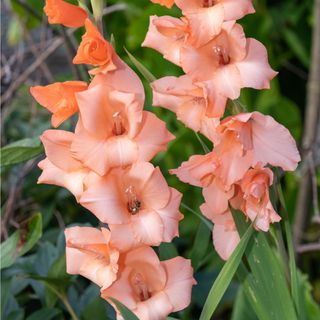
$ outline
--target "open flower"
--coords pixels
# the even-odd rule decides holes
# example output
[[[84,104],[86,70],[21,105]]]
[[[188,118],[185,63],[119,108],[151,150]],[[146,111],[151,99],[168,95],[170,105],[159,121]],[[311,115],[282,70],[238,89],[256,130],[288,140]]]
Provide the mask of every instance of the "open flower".
[[[189,22],[194,45],[198,47],[205,44],[219,34],[221,30],[223,22],[228,21],[237,20],[250,13],[254,13],[255,11],[252,4],[252,0],[193,0],[189,1],[181,0],[175,0],[176,5],[181,9],[183,13],[187,18]]]
[[[92,227],[70,227],[65,230],[66,244],[66,253],[67,273],[75,275],[75,274],[79,274],[87,278],[98,285],[103,290],[109,287],[117,278],[118,267],[119,251],[110,246],[110,233],[108,229],[104,228],[100,230]]]
[[[217,154],[221,155],[221,149],[225,150],[226,161],[230,154],[228,150],[234,149],[234,146],[241,144],[242,154],[240,151],[232,162],[237,161],[238,163],[244,161],[248,154],[252,154],[251,166],[255,166],[258,162],[264,165],[269,164],[280,167],[284,170],[289,171],[294,171],[301,158],[297,149],[296,143],[288,130],[283,126],[274,120],[271,116],[267,116],[257,112],[251,113],[243,113],[225,118],[217,128],[217,135],[218,139],[214,141]],[[235,181],[239,179],[230,179]]]
[[[57,127],[63,122],[70,117],[79,110],[77,102],[75,97],[75,93],[78,92],[83,91],[87,89],[87,83],[80,81],[67,81],[65,82],[60,82],[52,84],[45,86],[36,86],[30,88],[30,92],[36,101],[41,105],[47,109],[53,114],[51,120],[53,127]]]
[[[264,46],[257,40],[250,38],[246,39],[242,27],[233,21],[223,23],[221,31],[216,37],[203,46],[197,48],[187,45],[180,48],[180,62],[184,71],[196,81],[209,81],[208,86],[213,86],[218,93],[231,99],[235,99],[239,97],[241,88],[248,87],[258,89],[266,89],[270,87],[270,80],[274,78],[277,73],[271,69],[268,63],[267,52]]]
[[[162,150],[166,149],[167,143],[175,137],[169,133],[166,128],[165,123],[157,118],[154,114],[142,110],[143,106],[140,95],[114,90],[104,82],[90,87],[88,90],[77,94],[77,99],[80,111],[80,119],[77,128],[72,146],[73,155],[98,174],[102,176],[106,174],[113,167],[125,166],[133,163],[137,161],[148,161],[152,159],[155,154]]]
[[[114,298],[122,303],[137,315],[142,320],[146,320],[165,319],[170,313],[182,310],[189,305],[191,298],[191,294],[192,286],[196,283],[193,277],[193,272],[190,261],[183,258],[179,257],[164,261],[160,261],[154,251],[149,247],[142,247],[126,253],[119,268],[119,278],[108,288],[102,291],[102,297],[112,304],[109,298]],[[117,319],[121,319],[118,310],[118,315]]]
[[[263,168],[259,163],[255,168],[248,170],[248,171],[239,183],[240,189],[240,195],[238,195],[239,207],[251,221],[254,221],[254,226],[259,230],[268,231],[270,223],[278,222],[282,219],[275,211],[270,200],[269,193],[269,188],[273,182],[273,172],[268,168]]]
[[[59,130],[48,130],[44,132],[40,138],[44,146],[47,158],[41,161],[38,165],[43,171],[38,180],[38,183],[43,183],[61,186],[67,188],[78,200],[85,188],[86,182],[90,176],[94,179],[95,174],[87,168],[78,160],[73,157],[70,149],[74,138],[74,134],[70,132]]]
[[[106,73],[117,68],[113,61],[115,54],[114,50],[109,42],[105,40],[96,27],[91,21],[90,19],[86,19],[85,23],[86,33],[82,36],[82,40],[79,47],[76,55],[73,60],[73,63],[78,64],[90,64],[99,67],[95,69],[90,71],[91,74]]]
[[[201,83],[193,83],[191,78],[185,75],[178,78],[174,77],[165,77],[155,81],[151,84],[153,91],[153,106],[162,106],[176,113],[178,120],[182,121],[186,126],[196,131],[206,132],[207,124],[212,122],[216,127],[219,123],[219,119],[224,113],[227,99],[220,95],[216,94],[212,88],[207,88]]]
[[[49,24],[62,24],[67,27],[72,27],[76,28],[84,25],[85,21],[88,16],[85,10],[75,5],[73,5],[65,1],[61,0],[46,0],[46,4],[44,8],[44,11],[48,17]]]
[[[156,17],[158,16],[150,16],[149,30],[148,31],[145,39],[141,46],[152,48],[156,50],[162,54],[164,58],[179,66],[180,66],[180,54],[181,48],[187,40],[188,34],[188,21],[184,18],[179,19],[168,16]]]
[[[96,215],[101,222],[108,223],[111,233],[111,242],[122,250],[127,250],[133,247],[144,244],[149,245],[158,245],[163,241],[168,242],[178,235],[178,223],[183,218],[179,211],[179,207],[181,199],[181,194],[174,189],[169,187],[159,169],[160,168],[154,168],[152,164],[145,162],[138,162],[125,169],[114,169],[108,174],[90,185],[86,191],[82,195],[80,203]]]

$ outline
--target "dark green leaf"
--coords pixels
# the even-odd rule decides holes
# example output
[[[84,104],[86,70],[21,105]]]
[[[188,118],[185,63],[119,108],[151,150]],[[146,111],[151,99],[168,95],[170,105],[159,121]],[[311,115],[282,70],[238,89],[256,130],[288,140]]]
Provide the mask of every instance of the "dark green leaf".
[[[144,67],[142,63],[137,60],[125,47],[125,50],[127,53],[131,61],[135,66],[138,70],[149,83],[150,83],[156,80],[156,78],[149,70]]]
[[[27,139],[20,140],[1,148],[1,166],[11,165],[23,162],[31,159],[43,153],[43,148],[40,142],[39,138],[25,138]]]
[[[160,260],[167,260],[175,257],[178,256],[178,253],[176,248],[174,244],[172,243],[161,243],[161,244],[159,247],[159,252]]]
[[[193,246],[191,253],[191,257],[192,263],[194,270],[197,270],[201,264],[202,261],[205,256],[211,237],[211,231],[206,224],[202,221],[200,221],[197,231]]]
[[[208,296],[200,316],[200,320],[210,320],[215,310],[223,296],[229,285],[233,277],[237,270],[249,241],[253,233],[253,228],[251,224],[248,228],[234,251],[231,256],[225,264],[218,276],[211,289]]]
[[[113,298],[110,297],[109,299],[112,301],[120,312],[124,320],[139,320],[139,318],[130,310],[123,304],[117,300]]]
[[[1,245],[1,269],[6,268],[12,265],[15,261],[17,257],[23,255],[33,248],[33,247],[41,237],[42,233],[42,217],[40,213],[33,216],[25,222],[21,224],[21,228],[15,232],[5,241]]]
[[[61,313],[61,311],[57,309],[44,308],[32,313],[28,318],[27,316],[26,320],[49,320],[54,319],[57,315]]]
[[[284,276],[284,271],[278,259],[267,240],[265,234],[261,232],[255,234],[254,239],[246,252],[246,255],[252,274],[247,275],[241,274],[242,280],[246,282],[246,293],[249,299],[251,296],[251,301],[259,319],[263,319],[276,320],[280,319],[297,320],[294,306],[291,298],[286,280]],[[233,211],[233,216],[240,234],[243,234],[247,224],[245,222],[243,218],[243,214],[235,211]]]
[[[10,266],[14,263],[17,256],[16,252],[20,237],[19,231],[16,231],[5,241],[1,243],[0,255],[1,257],[1,269],[6,268]]]

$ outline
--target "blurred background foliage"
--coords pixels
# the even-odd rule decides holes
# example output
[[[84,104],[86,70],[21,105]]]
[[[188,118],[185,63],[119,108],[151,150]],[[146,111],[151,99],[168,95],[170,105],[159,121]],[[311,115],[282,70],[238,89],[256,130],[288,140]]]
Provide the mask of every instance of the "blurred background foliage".
[[[3,243],[1,248],[2,274],[1,318],[7,320],[68,319],[73,311],[81,319],[114,319],[112,308],[100,298],[98,288],[81,277],[70,276],[65,273],[65,247],[63,231],[66,226],[83,224],[98,225],[96,218],[79,205],[67,190],[58,187],[36,184],[40,172],[36,165],[43,156],[38,137],[44,130],[50,128],[50,115],[29,96],[29,86],[86,77],[86,69],[71,66],[70,61],[83,32],[81,28],[71,35],[58,26],[49,26],[42,12],[44,1],[34,0],[6,0],[2,3],[1,16],[2,51],[1,55],[2,123],[2,152],[2,203],[2,214],[1,235]],[[299,145],[302,139],[310,56],[313,1],[277,0],[255,0],[256,14],[245,17],[241,22],[248,37],[253,37],[264,43],[268,50],[271,66],[280,73],[273,81],[271,91],[242,90],[240,101],[250,110],[257,110],[270,115],[288,128]],[[180,15],[177,9],[170,10],[152,3],[148,0],[108,0],[108,7],[116,10],[104,17],[105,32],[109,38],[113,35],[117,52],[136,71],[124,49],[125,48],[157,77],[183,74],[179,68],[163,59],[160,54],[148,48],[141,48],[148,26],[150,15]],[[213,249],[210,233],[196,215],[182,208],[185,217],[180,226],[180,238],[174,239],[174,246],[165,243],[158,249],[162,260],[178,254],[192,258],[198,284],[194,289],[192,303],[190,307],[174,317],[187,320],[197,319],[211,286],[223,264]],[[169,184],[184,194],[183,203],[199,213],[199,206],[203,201],[200,189],[179,182],[177,178],[168,174],[168,169],[177,167],[191,155],[204,153],[195,134],[176,120],[174,114],[166,110],[151,107],[151,93],[148,83],[143,79],[147,95],[145,108],[151,110],[166,122],[169,129],[177,138],[170,145],[167,152],[159,154],[152,162],[160,166]],[[319,319],[320,285],[319,253],[306,252],[299,256],[299,263],[308,313],[307,319]],[[223,299],[213,319],[256,319],[238,283],[235,278]],[[291,223],[293,222],[301,168],[297,172],[284,174],[281,179]],[[319,223],[309,223],[304,235],[304,242],[317,242],[320,236]],[[10,144],[25,138],[30,138],[18,143],[19,154],[17,159],[12,159],[12,150],[18,146]],[[62,126],[67,130],[72,130],[75,118]],[[306,219],[311,220],[314,213],[312,209]],[[55,48],[54,43],[58,40],[61,44]],[[319,170],[316,185],[320,184]],[[280,229],[279,225],[273,228],[275,232]],[[49,55],[42,56],[52,49]],[[37,158],[29,159],[39,154]]]

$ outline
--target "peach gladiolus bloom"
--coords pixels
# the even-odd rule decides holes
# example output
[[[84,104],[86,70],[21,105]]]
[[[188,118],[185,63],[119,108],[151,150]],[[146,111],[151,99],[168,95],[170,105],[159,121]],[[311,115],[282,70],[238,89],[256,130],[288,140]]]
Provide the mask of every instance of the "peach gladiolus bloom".
[[[154,114],[142,110],[143,105],[140,95],[115,90],[111,87],[117,84],[104,82],[100,84],[96,83],[87,90],[76,95],[80,111],[80,119],[78,123],[72,148],[73,155],[98,174],[102,176],[106,174],[113,167],[125,166],[133,163],[137,161],[150,161],[160,150],[165,150],[168,142],[175,137],[167,131],[165,123],[157,118]]]
[[[165,319],[170,313],[182,310],[188,306],[191,300],[191,293],[192,287],[196,282],[193,277],[193,271],[190,260],[178,257],[161,262],[151,247],[141,247],[125,254],[119,267],[119,278],[108,288],[102,291],[102,297],[112,303],[108,298],[114,298],[125,305],[138,316],[139,320],[146,320]],[[117,319],[122,319],[118,311]]]
[[[167,7],[167,8],[171,8],[173,5],[175,1],[173,0],[151,0],[151,2],[160,4]]]
[[[280,167],[286,171],[294,171],[298,163],[301,159],[295,141],[291,135],[287,128],[277,122],[270,116],[263,115],[259,112],[243,113],[225,118],[217,128],[218,138],[215,142],[215,149],[219,156],[220,148],[227,150],[233,148],[234,145],[240,144],[243,152],[238,154],[238,160],[231,161],[242,162],[247,154],[252,154],[252,160],[251,167],[259,163],[263,166],[267,164]],[[234,170],[239,169],[237,164],[234,164]],[[226,152],[225,161],[229,157]]]
[[[240,240],[232,215],[229,209],[224,212],[220,214],[213,214],[214,210],[211,206],[215,206],[215,200],[212,196],[203,204],[200,207],[201,212],[212,221],[214,222],[212,234],[213,243],[216,250],[220,257],[224,260],[228,260],[231,255],[238,244]]]
[[[238,204],[236,209],[241,209],[251,221],[254,221],[254,225],[257,230],[268,231],[270,223],[278,222],[282,219],[275,211],[270,200],[269,193],[269,186],[271,186],[273,182],[273,172],[268,168],[263,168],[259,163],[255,168],[248,170],[248,171],[239,183],[240,189],[241,190],[237,196],[238,200],[237,199]],[[230,202],[234,205],[234,202]]]
[[[196,131],[206,132],[207,124],[211,122],[215,123],[217,126],[219,123],[219,119],[224,113],[227,98],[214,93],[212,88],[207,88],[201,83],[193,83],[191,78],[185,75],[178,78],[174,77],[165,77],[155,81],[151,84],[153,91],[153,106],[162,106],[176,113],[178,120],[182,121],[186,126]]]
[[[86,33],[82,36],[82,40],[79,47],[76,55],[73,60],[73,64],[90,64],[99,67],[90,71],[91,74],[96,74],[101,72],[106,73],[117,68],[113,61],[115,54],[114,50],[109,42],[105,40],[96,27],[91,21],[90,19],[86,19],[85,23]]]
[[[75,275],[79,274],[87,278],[101,287],[102,290],[108,288],[117,278],[118,267],[119,251],[110,246],[110,232],[107,228],[98,229],[90,227],[70,227],[65,230],[66,244],[66,253],[67,273]]]
[[[164,16],[160,17],[154,16],[150,16],[149,29],[147,33],[146,37],[143,43],[142,42],[142,47],[147,47],[152,48],[156,50],[162,54],[164,58],[179,66],[180,66],[180,54],[181,48],[187,40],[188,36],[188,24],[187,20],[183,17],[180,19],[169,16]]]
[[[38,183],[43,183],[61,186],[67,188],[76,198],[78,200],[85,189],[86,183],[85,183],[89,175],[89,168],[84,167],[82,163],[73,157],[70,149],[74,138],[74,134],[70,132],[59,130],[46,130],[40,138],[44,146],[47,158],[41,161],[38,165],[43,171],[38,180]],[[94,175],[94,173],[90,173],[90,175]]]
[[[186,183],[203,188],[203,195],[206,201],[214,200],[211,205],[211,211],[213,215],[223,214],[228,208],[229,201],[234,195],[234,189],[233,185],[227,185],[222,182],[218,175],[221,166],[223,165],[217,155],[213,152],[203,155],[197,155],[191,156],[189,160],[185,162],[177,169],[170,170],[170,174],[176,174],[180,180]],[[207,216],[210,220],[214,221],[213,216]]]
[[[154,168],[151,163],[143,162],[138,162],[125,169],[113,169],[110,173],[91,184],[85,192],[81,195],[80,203],[97,216],[100,221],[108,224],[111,231],[111,242],[116,246],[122,250],[129,250],[130,248],[144,244],[149,245],[159,245],[162,241],[169,242],[178,234],[178,223],[183,218],[179,211],[179,207],[182,195],[174,189],[168,186],[165,179],[158,168]]]
[[[46,0],[46,4],[44,8],[44,11],[48,17],[49,24],[62,24],[67,27],[71,27],[76,28],[83,26],[87,17],[88,17],[87,12],[83,9],[75,5],[73,5],[65,1],[59,0]]]
[[[60,82],[52,84],[45,86],[36,86],[30,88],[30,93],[38,103],[47,109],[53,114],[51,120],[52,126],[56,128],[63,122],[70,117],[79,110],[77,102],[75,97],[75,93],[78,92],[83,91],[87,89],[87,83],[80,81],[68,81],[60,83]]]
[[[276,76],[277,72],[273,71],[269,65],[266,48],[257,40],[250,38],[246,39],[243,29],[239,24],[233,21],[223,23],[221,32],[217,36],[202,47],[196,48],[186,45],[180,48],[180,62],[183,69],[189,75],[196,81],[208,81],[208,86],[213,86],[218,93],[231,99],[236,99],[239,97],[241,88],[248,87],[258,89],[266,89],[270,88],[270,81]]]
[[[176,5],[180,8],[188,20],[190,25],[191,35],[194,41],[193,42],[196,47],[203,45],[214,38],[214,37],[220,33],[223,22],[228,21],[236,20],[240,19],[246,15],[255,12],[252,4],[252,0],[188,0],[190,1],[182,0],[175,0]]]

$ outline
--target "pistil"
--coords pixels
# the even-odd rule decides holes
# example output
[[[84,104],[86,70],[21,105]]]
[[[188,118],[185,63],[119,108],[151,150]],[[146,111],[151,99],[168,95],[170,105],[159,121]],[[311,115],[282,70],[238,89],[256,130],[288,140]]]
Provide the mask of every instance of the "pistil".
[[[138,296],[141,302],[148,300],[151,296],[151,295],[145,282],[144,281],[143,276],[139,273],[134,273],[134,274],[131,279],[131,282],[133,289]]]
[[[113,133],[118,136],[123,134],[125,131],[124,126],[123,128],[121,113],[119,112],[115,112],[117,113],[114,113],[112,117],[113,117],[113,121],[114,125],[113,128]]]

